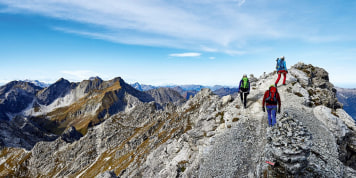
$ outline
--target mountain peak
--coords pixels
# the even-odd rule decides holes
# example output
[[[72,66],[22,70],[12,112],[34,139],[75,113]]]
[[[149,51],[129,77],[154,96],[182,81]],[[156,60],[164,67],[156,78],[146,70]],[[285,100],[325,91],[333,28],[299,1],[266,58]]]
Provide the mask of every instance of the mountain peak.
[[[88,79],[92,81],[93,80],[97,80],[104,81],[98,76],[94,76],[96,77],[91,77]]]
[[[63,78],[58,79],[55,83],[61,83],[65,82],[66,83],[71,83],[69,81]]]

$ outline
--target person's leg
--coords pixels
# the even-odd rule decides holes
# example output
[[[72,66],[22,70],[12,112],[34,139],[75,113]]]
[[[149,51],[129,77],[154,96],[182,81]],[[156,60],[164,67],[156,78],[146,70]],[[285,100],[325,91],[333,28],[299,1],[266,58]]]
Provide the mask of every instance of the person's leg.
[[[266,107],[268,116],[268,122],[269,126],[272,126],[272,116],[271,118],[272,114],[271,116],[272,112],[272,111],[270,107],[268,106]]]
[[[249,94],[245,93],[244,94],[244,106],[246,109],[247,104],[246,106],[247,102],[247,95]]]
[[[275,83],[276,87],[277,85],[278,84],[281,77],[281,75],[282,74],[278,73],[278,77]]]
[[[276,123],[276,120],[277,106],[273,107],[271,110],[272,120],[271,123],[272,121],[272,125],[273,127]]]
[[[287,84],[285,83],[286,81],[286,72],[284,72],[283,75],[284,76],[283,85]]]
[[[240,93],[241,103],[243,103],[243,92]]]

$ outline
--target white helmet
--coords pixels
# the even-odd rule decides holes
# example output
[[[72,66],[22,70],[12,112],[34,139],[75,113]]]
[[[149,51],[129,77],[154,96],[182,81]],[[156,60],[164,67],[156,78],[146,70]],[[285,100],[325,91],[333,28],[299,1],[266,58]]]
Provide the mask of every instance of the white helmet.
[[[279,58],[283,59],[286,57],[282,56]]]

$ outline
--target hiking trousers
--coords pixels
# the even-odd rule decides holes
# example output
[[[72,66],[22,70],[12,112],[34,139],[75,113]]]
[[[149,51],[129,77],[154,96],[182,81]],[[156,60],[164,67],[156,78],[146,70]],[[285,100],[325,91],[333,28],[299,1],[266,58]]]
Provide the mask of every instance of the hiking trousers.
[[[245,109],[246,107],[247,101],[248,89],[241,89],[240,95],[241,101],[244,105]]]
[[[270,105],[266,106],[268,116],[268,120],[269,126],[272,126],[276,124],[276,117],[277,109],[277,105]]]
[[[278,84],[281,77],[282,72],[284,77],[283,81],[283,85],[287,84],[285,83],[286,81],[286,76],[287,72],[283,70],[278,72],[278,77],[275,83],[276,87],[277,85]]]

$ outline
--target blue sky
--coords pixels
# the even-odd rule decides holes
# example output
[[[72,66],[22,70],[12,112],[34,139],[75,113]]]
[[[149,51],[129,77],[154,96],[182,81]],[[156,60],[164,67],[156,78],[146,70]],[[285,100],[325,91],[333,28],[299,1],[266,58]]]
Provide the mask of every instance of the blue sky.
[[[288,67],[300,61],[324,68],[329,72],[331,82],[338,86],[356,88],[356,1],[316,0],[301,0],[297,1],[281,0],[204,0],[135,0],[131,1],[115,0],[90,1],[78,0],[0,0],[0,84],[13,80],[35,79],[47,82],[53,82],[62,77],[74,81],[80,81],[91,76],[99,76],[106,80],[120,76],[129,83],[138,82],[146,84],[161,85],[172,84],[237,85],[243,73],[259,76],[264,72],[273,72],[275,65],[275,58],[285,55]]]

